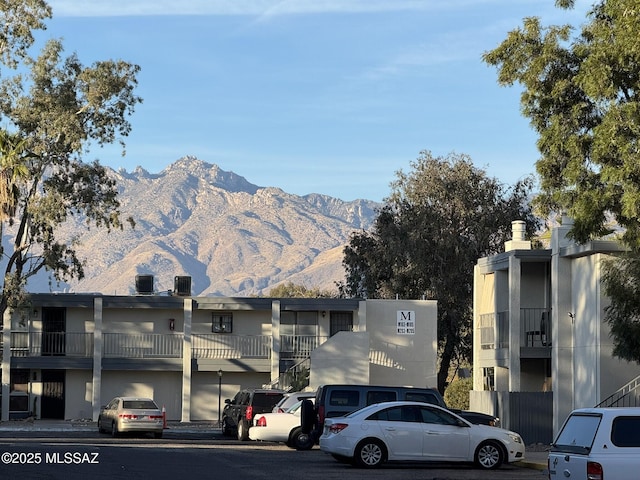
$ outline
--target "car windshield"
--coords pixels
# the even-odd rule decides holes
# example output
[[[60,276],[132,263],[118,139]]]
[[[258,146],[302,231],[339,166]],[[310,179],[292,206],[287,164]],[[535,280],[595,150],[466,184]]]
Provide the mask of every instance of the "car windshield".
[[[303,401],[299,401],[294,404],[288,409],[287,408],[286,413],[296,414],[299,410],[301,408],[302,402]]]
[[[573,413],[567,420],[552,446],[551,451],[586,454],[591,450],[601,419],[601,415],[597,414],[593,414]]]
[[[154,402],[150,400],[123,400],[123,409],[156,409],[158,408]]]

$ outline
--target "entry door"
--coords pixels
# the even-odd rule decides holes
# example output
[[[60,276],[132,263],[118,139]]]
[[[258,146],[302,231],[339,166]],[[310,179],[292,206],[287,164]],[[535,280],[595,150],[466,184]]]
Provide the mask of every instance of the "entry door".
[[[43,383],[41,410],[41,418],[46,419],[64,419],[65,405],[65,370],[42,370],[42,385]]]
[[[64,308],[42,308],[43,321],[42,328],[42,355],[65,355],[66,345],[65,333],[66,329],[66,312]]]

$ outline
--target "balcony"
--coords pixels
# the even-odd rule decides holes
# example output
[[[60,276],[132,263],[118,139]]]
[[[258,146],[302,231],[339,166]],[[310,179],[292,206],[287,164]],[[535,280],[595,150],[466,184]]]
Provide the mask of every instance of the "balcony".
[[[526,349],[549,349],[551,345],[551,320],[550,310],[546,308],[521,308],[520,313],[520,347]],[[479,315],[478,327],[480,336],[480,349],[485,350],[504,348],[509,348],[509,311],[493,312]]]
[[[11,332],[11,357],[37,357],[54,356],[91,358],[94,354],[94,334],[83,332]],[[161,334],[143,333],[134,334],[128,333],[103,333],[103,358],[128,358],[133,359],[156,358],[181,358],[183,354],[184,337],[182,333]],[[227,360],[232,359],[270,359],[272,355],[272,336],[266,335],[192,334],[192,358],[199,359]],[[308,358],[313,350],[326,341],[328,337],[301,335],[282,335],[280,359],[293,360]],[[0,356],[3,344],[0,340]]]
[[[15,357],[67,356],[76,357],[93,357],[94,343],[93,333],[55,332],[11,332],[11,354]]]
[[[252,358],[259,358],[266,359],[271,358],[271,336],[267,335],[245,336],[221,334],[193,334],[192,339],[192,358],[197,359],[217,359],[224,360],[229,359]]]

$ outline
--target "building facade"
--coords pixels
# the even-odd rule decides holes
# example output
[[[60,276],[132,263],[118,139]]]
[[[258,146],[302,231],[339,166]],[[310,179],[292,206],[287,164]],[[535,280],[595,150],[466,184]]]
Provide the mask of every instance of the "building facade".
[[[600,260],[621,251],[619,244],[612,240],[593,241],[585,245],[576,244],[567,235],[571,227],[571,219],[563,218],[562,224],[552,230],[548,249],[532,250],[530,242],[524,240],[524,222],[513,222],[513,240],[506,244],[504,253],[479,259],[474,274],[474,390],[471,394],[471,408],[492,412],[501,417],[503,425],[525,434],[532,441],[550,442],[571,409],[596,406],[624,388],[640,374],[639,366],[612,357],[612,342],[604,316],[608,301],[601,288]]]
[[[286,374],[303,364],[310,372],[310,386],[344,380],[361,383],[365,380],[395,385],[434,386],[436,375],[437,304],[432,301],[378,301],[355,299],[236,298],[146,294],[127,296],[110,296],[98,294],[32,294],[28,306],[6,314],[2,334],[2,420],[27,415],[37,418],[79,419],[97,419],[101,406],[117,395],[149,396],[166,409],[168,420],[192,421],[218,419],[225,398],[231,398],[241,387],[282,386]]]

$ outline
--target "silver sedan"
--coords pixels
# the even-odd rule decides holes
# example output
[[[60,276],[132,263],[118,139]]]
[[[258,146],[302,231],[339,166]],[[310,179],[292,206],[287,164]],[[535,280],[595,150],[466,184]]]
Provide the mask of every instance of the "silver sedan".
[[[98,429],[100,433],[105,433],[109,432],[115,437],[122,433],[128,432],[151,433],[157,438],[161,438],[163,433],[164,421],[163,413],[152,399],[148,398],[128,397],[116,397],[101,409],[98,419]]]

